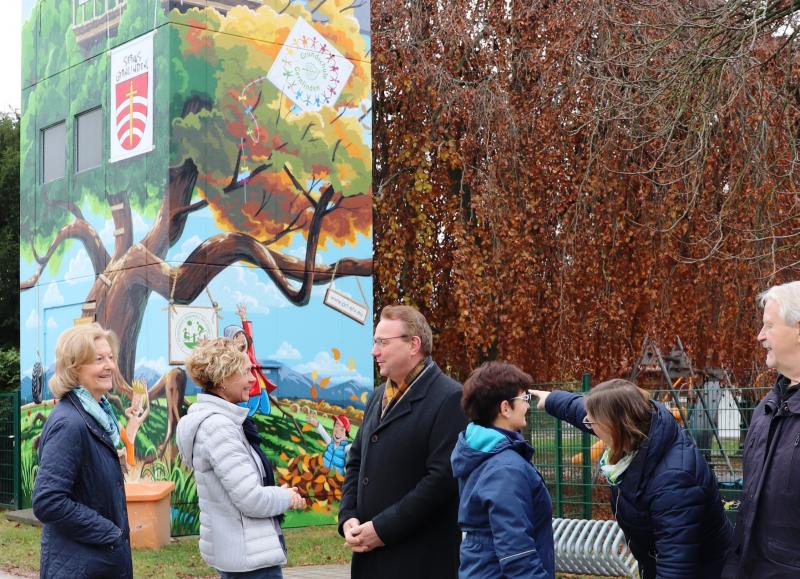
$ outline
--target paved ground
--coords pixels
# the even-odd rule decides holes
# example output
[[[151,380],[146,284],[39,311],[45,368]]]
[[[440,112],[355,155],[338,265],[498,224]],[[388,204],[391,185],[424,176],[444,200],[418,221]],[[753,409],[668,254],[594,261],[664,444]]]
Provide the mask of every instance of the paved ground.
[[[349,579],[350,573],[348,565],[325,565],[323,566],[311,566],[284,568],[284,579]],[[20,575],[13,575],[0,571],[0,579],[19,579]],[[33,577],[33,575],[28,575],[28,577]]]
[[[284,568],[284,579],[350,579],[350,569],[349,565],[325,565],[323,566],[312,566]]]

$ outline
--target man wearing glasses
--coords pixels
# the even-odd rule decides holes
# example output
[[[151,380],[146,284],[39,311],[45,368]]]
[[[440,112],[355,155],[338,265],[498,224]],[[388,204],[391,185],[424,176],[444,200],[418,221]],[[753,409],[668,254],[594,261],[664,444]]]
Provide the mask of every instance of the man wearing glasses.
[[[457,523],[458,489],[451,470],[450,456],[458,436],[468,422],[461,408],[461,385],[445,375],[431,359],[432,331],[419,310],[409,306],[384,307],[375,330],[372,352],[385,383],[372,393],[348,457],[339,516],[339,530],[353,552],[351,578],[445,579],[457,577],[460,534]]]

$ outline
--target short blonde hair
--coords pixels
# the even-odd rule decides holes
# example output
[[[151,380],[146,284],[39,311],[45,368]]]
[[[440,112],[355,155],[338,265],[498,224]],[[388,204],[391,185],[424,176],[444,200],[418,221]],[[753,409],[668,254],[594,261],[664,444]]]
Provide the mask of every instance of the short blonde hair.
[[[226,378],[235,374],[243,375],[246,371],[249,358],[231,338],[214,338],[203,342],[197,346],[187,358],[185,362],[186,370],[194,382],[205,391],[210,391],[219,387]]]
[[[74,326],[61,333],[57,340],[55,351],[56,364],[55,371],[48,384],[55,399],[59,400],[79,385],[78,371],[80,367],[93,361],[96,356],[96,349],[95,344],[97,340],[106,340],[109,344],[115,359],[118,352],[118,341],[114,332],[106,330],[97,323]]]

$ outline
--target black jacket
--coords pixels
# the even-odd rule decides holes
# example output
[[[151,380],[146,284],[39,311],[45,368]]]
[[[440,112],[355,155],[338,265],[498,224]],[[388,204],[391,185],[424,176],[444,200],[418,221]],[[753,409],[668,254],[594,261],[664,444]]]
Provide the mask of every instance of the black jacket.
[[[641,579],[718,579],[731,542],[732,529],[724,513],[716,479],[699,450],[663,405],[652,403],[654,411],[648,436],[617,486],[612,486],[611,507],[639,565]],[[547,412],[585,431],[582,421],[586,414],[582,396],[554,391],[546,400]]]
[[[800,477],[800,393],[796,393],[781,403],[781,395],[790,380],[780,375],[774,389],[756,406],[744,445],[743,466],[744,487],[735,531],[733,552],[723,576],[727,578],[755,578],[762,579],[800,577]]]
[[[363,523],[371,521],[385,546],[366,553],[353,553],[352,578],[379,579],[447,579],[457,577],[460,534],[457,522],[458,488],[450,467],[450,456],[460,431],[464,430],[467,422],[460,405],[462,391],[460,385],[445,375],[429,358],[426,367],[404,396],[381,422],[380,413],[385,384],[373,392],[365,410],[363,423],[359,429],[349,452],[339,516],[339,532],[346,520],[355,517]]]
[[[72,579],[129,578],[133,576],[123,475],[117,453],[110,439],[93,417],[87,414],[76,396],[70,392],[59,402],[46,420],[39,444],[40,462],[32,497],[34,515],[44,524],[42,535],[40,577]]]

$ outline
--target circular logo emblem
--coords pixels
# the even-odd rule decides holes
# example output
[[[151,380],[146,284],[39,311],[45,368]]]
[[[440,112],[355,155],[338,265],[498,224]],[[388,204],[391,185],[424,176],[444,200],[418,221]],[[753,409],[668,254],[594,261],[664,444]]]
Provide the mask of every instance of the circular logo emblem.
[[[176,344],[184,355],[188,355],[199,343],[212,337],[212,326],[205,317],[195,312],[187,312],[180,315],[173,326],[173,343]]]

